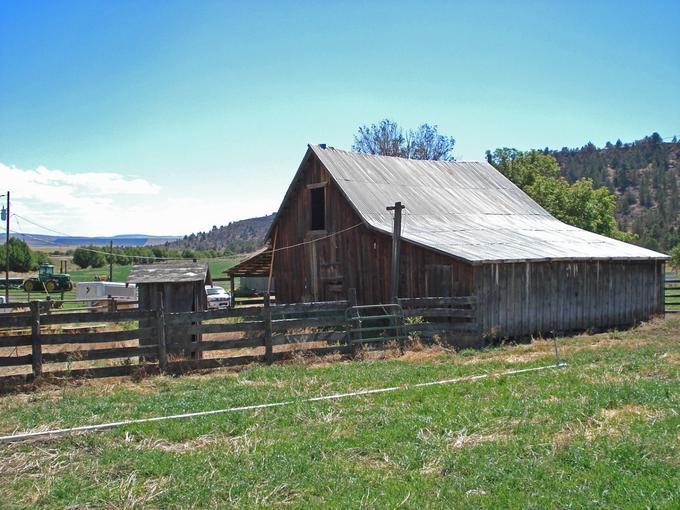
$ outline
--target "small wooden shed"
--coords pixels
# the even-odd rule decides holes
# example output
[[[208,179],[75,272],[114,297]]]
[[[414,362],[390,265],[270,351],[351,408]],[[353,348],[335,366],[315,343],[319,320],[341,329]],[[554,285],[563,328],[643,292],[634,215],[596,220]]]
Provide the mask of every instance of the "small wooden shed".
[[[159,310],[162,298],[165,313],[171,313],[201,311],[207,309],[207,296],[205,290],[205,285],[212,285],[212,280],[207,263],[192,261],[174,261],[160,263],[135,265],[130,271],[127,282],[136,284],[138,290],[139,310]],[[176,343],[195,342],[200,341],[200,335],[188,333],[186,338],[176,338],[176,331],[171,340]]]
[[[321,145],[310,145],[293,179],[266,238],[272,254],[272,274],[277,284],[277,303],[344,299],[352,287],[357,290],[359,304],[388,303],[393,215],[386,207],[400,201],[404,206],[398,288],[399,297],[439,297],[476,296],[479,331],[483,338],[517,337],[554,332],[626,326],[663,312],[663,279],[666,255],[579,229],[557,220],[487,162],[420,161],[343,151]]]

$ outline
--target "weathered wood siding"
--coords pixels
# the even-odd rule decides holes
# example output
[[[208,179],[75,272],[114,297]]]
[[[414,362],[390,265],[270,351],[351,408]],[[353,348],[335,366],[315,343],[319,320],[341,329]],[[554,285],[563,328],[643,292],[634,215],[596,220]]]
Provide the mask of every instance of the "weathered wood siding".
[[[138,284],[139,310],[160,310],[160,298],[162,290],[164,297],[164,313],[196,312],[207,309],[207,299],[203,281],[193,282],[151,283]],[[200,334],[187,333],[182,343],[190,345],[201,340]],[[155,321],[146,319],[140,322],[140,327],[145,328],[155,327]],[[140,339],[140,345],[153,345],[156,339],[151,338]]]
[[[478,313],[483,335],[488,338],[514,337],[571,331],[629,326],[663,312],[663,288],[664,266],[662,261],[625,262],[621,261],[580,261],[576,262],[554,262],[487,264],[475,268],[475,287],[479,302]]]
[[[359,303],[368,304],[387,302],[389,295],[389,273],[391,250],[391,236],[377,232],[362,225],[337,235],[312,243],[276,252],[274,259],[274,276],[277,283],[276,302],[285,303],[334,300],[346,298],[350,288],[356,288]],[[321,163],[312,155],[304,164],[300,180],[295,186],[287,206],[280,214],[277,226],[277,247],[292,246],[337,232],[362,223]],[[400,297],[450,296],[468,296],[472,289],[472,267],[448,257],[403,241],[400,262]],[[326,182],[326,228],[324,232],[310,232],[311,209],[308,185]]]

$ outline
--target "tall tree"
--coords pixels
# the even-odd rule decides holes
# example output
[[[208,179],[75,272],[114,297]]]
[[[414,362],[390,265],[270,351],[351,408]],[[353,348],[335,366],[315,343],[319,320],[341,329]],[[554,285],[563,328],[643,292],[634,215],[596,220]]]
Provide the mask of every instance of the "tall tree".
[[[487,161],[494,166],[519,187],[524,190],[535,182],[538,177],[547,177],[551,178],[559,175],[559,165],[554,157],[535,150],[526,152],[519,151],[511,148],[500,148],[493,152],[487,151],[486,156]]]
[[[680,242],[679,242],[670,250],[669,254],[671,257],[671,264],[676,270],[676,271],[680,272]]]
[[[354,137],[353,150],[359,152],[371,154],[402,157],[411,159],[430,160],[454,160],[453,149],[455,142],[454,138],[440,134],[436,125],[423,124],[416,129],[405,131],[395,121],[384,119],[377,124],[360,126]]]
[[[32,266],[32,256],[31,251],[26,242],[18,238],[11,237],[8,244],[9,258],[9,267],[10,271],[23,272],[28,272]],[[4,269],[6,264],[5,260],[6,248],[4,244],[0,246],[0,267]]]
[[[570,184],[564,177],[559,177],[559,166],[554,156],[537,151],[522,152],[515,149],[502,148],[493,152],[487,151],[487,160],[557,219],[580,228],[611,237],[628,241],[633,240],[636,236],[619,230],[615,220],[616,197],[603,187],[596,189],[591,178],[582,178]]]
[[[103,254],[99,252],[95,246],[90,246],[85,248],[77,248],[73,255],[73,262],[80,267],[84,269],[91,266],[91,267],[96,268],[102,267],[106,264],[106,260]]]

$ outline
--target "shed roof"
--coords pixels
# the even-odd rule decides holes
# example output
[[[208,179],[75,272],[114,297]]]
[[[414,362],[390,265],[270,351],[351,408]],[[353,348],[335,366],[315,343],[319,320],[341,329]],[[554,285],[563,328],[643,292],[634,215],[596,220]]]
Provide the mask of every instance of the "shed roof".
[[[556,219],[487,162],[460,162],[413,160],[403,158],[371,155],[311,145],[302,164],[312,152],[317,156],[357,213],[370,228],[390,234],[393,226],[392,213],[385,208],[400,200],[405,206],[402,224],[402,238],[413,243],[475,264],[493,262],[590,259],[607,260],[636,260],[667,259],[666,255],[570,226]],[[295,184],[295,179],[281,206],[281,212]]]
[[[140,284],[151,283],[164,283],[205,281],[210,279],[208,265],[207,263],[187,261],[174,261],[151,264],[135,265],[131,270],[126,281],[130,283]]]
[[[266,246],[255,252],[238,264],[230,268],[223,271],[233,277],[268,277],[270,273],[270,269],[272,261],[272,251],[271,247]]]

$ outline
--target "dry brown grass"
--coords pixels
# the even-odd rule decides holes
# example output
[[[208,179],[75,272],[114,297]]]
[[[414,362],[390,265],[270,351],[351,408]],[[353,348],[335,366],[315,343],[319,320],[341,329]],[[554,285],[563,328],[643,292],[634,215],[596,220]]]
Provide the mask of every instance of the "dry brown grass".
[[[224,452],[236,454],[252,453],[260,445],[261,441],[257,434],[258,425],[253,425],[243,432],[245,433],[236,436],[232,436],[221,434],[213,434],[201,436],[182,442],[173,442],[165,439],[144,437],[140,438],[128,433],[125,434],[125,443],[136,449],[143,450],[157,450],[165,452],[181,454],[188,453],[204,449],[218,449]]]
[[[593,417],[588,420],[572,423],[556,434],[553,438],[554,447],[562,448],[578,437],[590,441],[602,436],[619,437],[627,433],[634,420],[642,420],[652,422],[663,418],[670,414],[678,415],[676,410],[664,410],[633,404],[628,404],[621,407],[602,409]]]

